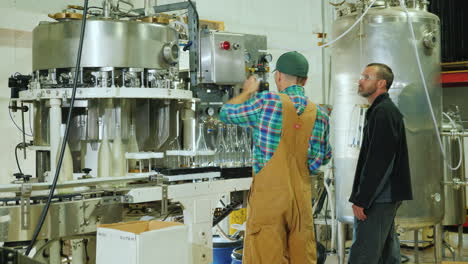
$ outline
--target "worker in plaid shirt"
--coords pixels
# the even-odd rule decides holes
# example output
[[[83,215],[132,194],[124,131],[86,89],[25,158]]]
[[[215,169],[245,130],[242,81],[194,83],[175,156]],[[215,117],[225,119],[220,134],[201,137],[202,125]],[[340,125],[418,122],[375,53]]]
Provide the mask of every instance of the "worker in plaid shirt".
[[[307,81],[308,63],[305,57],[297,52],[287,52],[279,57],[274,75],[279,93],[267,92],[256,93],[260,84],[253,76],[245,81],[241,94],[227,102],[221,109],[220,118],[224,123],[253,127],[253,181],[249,198],[246,236],[244,242],[244,264],[278,263],[316,263],[316,253],[311,200],[311,189],[309,175],[323,165],[328,163],[331,157],[331,148],[329,144],[329,118],[325,110],[309,101],[305,95],[303,87]]]

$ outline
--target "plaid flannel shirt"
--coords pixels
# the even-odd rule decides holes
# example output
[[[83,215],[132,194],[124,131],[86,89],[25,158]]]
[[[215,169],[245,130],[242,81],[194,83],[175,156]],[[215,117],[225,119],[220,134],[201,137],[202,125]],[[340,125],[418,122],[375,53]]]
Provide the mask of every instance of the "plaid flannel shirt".
[[[241,104],[225,104],[222,108],[220,114],[220,120],[225,123],[234,124],[241,126],[253,128],[253,168],[256,175],[266,164],[270,160],[278,146],[281,138],[282,124],[282,103],[279,95],[272,92],[262,92],[253,97]],[[317,115],[314,127],[309,140],[308,159],[309,170],[313,173],[319,167],[328,163],[331,157],[331,147],[329,144],[329,119],[327,111],[317,105]],[[303,113],[307,104],[307,97],[305,96],[303,87],[297,85],[293,85],[280,92],[288,95],[292,101],[299,115]]]

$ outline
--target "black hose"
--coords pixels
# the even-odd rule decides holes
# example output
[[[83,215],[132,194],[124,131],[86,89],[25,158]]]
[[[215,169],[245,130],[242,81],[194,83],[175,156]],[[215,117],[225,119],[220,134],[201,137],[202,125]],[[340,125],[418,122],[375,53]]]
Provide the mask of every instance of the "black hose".
[[[9,108],[9,115],[11,120],[15,126],[20,132],[25,134],[26,136],[33,137],[33,134],[32,133],[30,134],[26,133],[26,131],[22,131],[24,130],[20,127],[19,126],[14,119],[11,113],[11,107],[10,109],[11,104],[11,100],[10,99],[8,110]],[[28,121],[31,122],[31,121],[32,120]],[[32,132],[32,128],[31,131]],[[31,126],[31,123],[30,124]]]
[[[22,142],[18,144],[17,144],[15,148],[15,155],[16,163],[20,174],[21,173],[22,175],[22,171],[19,163],[17,152],[18,147],[23,144]]]
[[[37,225],[35,229],[32,237],[31,242],[27,248],[25,256],[30,255],[29,254],[33,247],[41,230],[48,212],[57,183],[59,175],[60,170],[62,165],[64,155],[66,143],[68,139],[70,123],[76,94],[82,52],[85,31],[87,16],[88,4],[88,0],[84,0],[84,5],[80,36],[79,43],[77,59],[76,63],[74,80],[72,93],[70,105],[66,123],[66,127],[64,137],[62,144],[58,162],[53,181],[52,183],[47,201],[43,209]]]

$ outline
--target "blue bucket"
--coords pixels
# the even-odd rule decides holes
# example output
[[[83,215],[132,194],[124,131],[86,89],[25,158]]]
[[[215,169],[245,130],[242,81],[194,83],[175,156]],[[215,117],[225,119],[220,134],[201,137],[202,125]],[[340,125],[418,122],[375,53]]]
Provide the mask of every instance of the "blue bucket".
[[[232,261],[231,264],[242,264],[243,248],[244,247],[237,247],[239,248],[235,248],[232,253],[231,256]]]
[[[214,235],[213,238],[213,263],[211,264],[231,264],[231,255],[234,249],[239,247],[242,246],[243,242],[242,240],[233,241],[227,240],[218,236],[219,235]]]

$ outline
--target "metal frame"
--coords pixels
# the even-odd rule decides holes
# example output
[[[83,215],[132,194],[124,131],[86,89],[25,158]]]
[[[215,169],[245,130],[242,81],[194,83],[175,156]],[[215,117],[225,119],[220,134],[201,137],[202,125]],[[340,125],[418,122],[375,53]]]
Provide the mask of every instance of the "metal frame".
[[[161,215],[168,214],[168,203],[180,203],[183,209],[184,223],[189,227],[189,243],[191,244],[192,264],[207,264],[212,262],[212,240],[213,211],[220,199],[227,194],[238,191],[247,191],[250,187],[253,178],[245,178],[231,179],[171,185],[156,185],[152,182],[129,189],[125,188],[119,189],[114,189],[115,193],[108,196],[93,198],[84,197],[80,200],[60,201],[52,203],[49,218],[38,239],[56,239],[64,237],[78,236],[96,231],[97,225],[121,221],[125,204],[143,203],[162,201]],[[9,221],[0,222],[0,235],[6,242],[10,239],[28,240],[31,229],[18,231],[23,221],[19,220],[21,216],[21,205],[0,206],[0,214],[8,215]],[[29,223],[34,223],[40,211],[44,205],[39,203],[29,206]],[[97,184],[109,184],[109,180],[88,179],[81,181]],[[10,187],[4,186],[1,191],[5,190],[18,189],[22,185],[14,184]],[[126,177],[133,182],[139,182],[140,177]],[[82,255],[82,245],[77,245],[77,254]],[[38,186],[42,188],[44,184],[31,184],[31,186]],[[50,256],[60,256],[59,252],[54,252]],[[123,181],[124,177],[115,180],[116,183]],[[93,190],[97,193],[105,194],[98,189]],[[77,183],[71,183],[69,187]]]
[[[99,88],[91,87],[89,88],[78,88],[76,96],[77,99],[106,98],[141,98],[146,99],[150,98],[155,99],[169,99],[192,100],[192,91],[176,89],[156,88],[114,88],[110,87],[104,88]],[[20,92],[20,100],[25,101],[34,101],[40,99],[71,99],[72,88],[57,88],[55,89],[38,89],[28,90]]]

